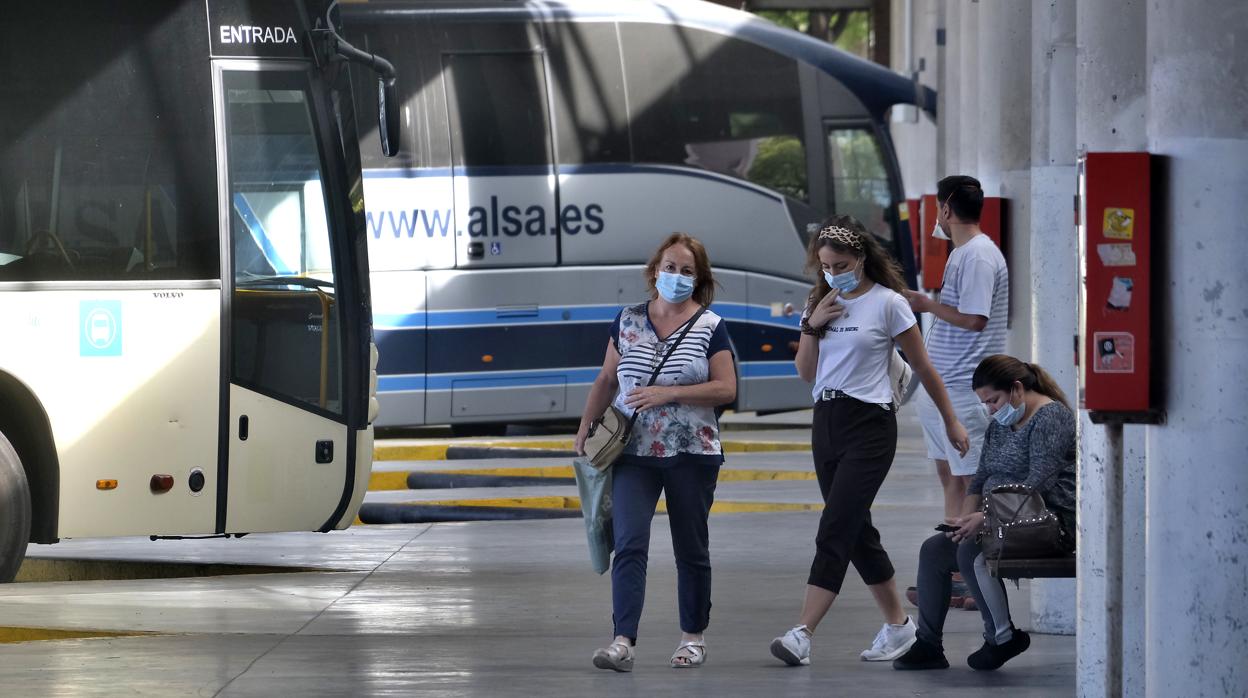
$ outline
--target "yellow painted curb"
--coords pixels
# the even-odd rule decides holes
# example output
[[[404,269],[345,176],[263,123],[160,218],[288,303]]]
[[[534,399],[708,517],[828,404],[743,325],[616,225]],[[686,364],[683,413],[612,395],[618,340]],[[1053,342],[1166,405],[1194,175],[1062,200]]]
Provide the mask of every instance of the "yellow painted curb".
[[[721,443],[725,453],[762,452],[807,452],[811,451],[810,443],[798,442],[777,442],[725,441]]]
[[[517,442],[495,441],[473,441],[409,444],[381,444],[374,447],[374,461],[405,460],[445,460],[447,451],[452,445],[471,448],[497,448],[551,450],[573,450],[573,440],[560,440],[558,441],[529,441]]]
[[[373,461],[432,460],[445,460],[448,447],[457,446],[473,448],[491,448],[557,450],[572,450],[574,441],[566,440],[559,441],[487,442],[471,442],[408,444],[385,444],[375,445]],[[769,452],[807,452],[811,450],[810,444],[802,442],[736,441],[721,441],[724,453]]]
[[[0,626],[0,643],[20,643],[29,642],[82,639],[127,637],[156,635],[160,633],[136,631],[119,632],[115,631],[91,630],[77,630],[46,628]]]
[[[405,502],[409,505],[478,507],[526,508],[553,509],[580,509],[580,500],[576,497],[554,496],[525,497],[473,499],[463,499],[428,501]]]
[[[547,496],[531,497],[443,500],[405,502],[404,505],[427,506],[494,507],[505,508],[568,509],[580,510],[581,506],[579,498],[575,497]],[[732,501],[717,501],[712,505],[711,512],[720,514],[807,511],[822,511],[823,504]],[[667,511],[665,500],[659,500],[656,511],[663,514]]]
[[[511,477],[550,478],[574,478],[574,472],[572,466],[546,466],[542,467],[444,469],[424,471],[422,473]],[[785,481],[809,481],[817,479],[814,472],[804,471],[750,469],[720,469],[718,482]],[[406,490],[409,471],[372,472],[369,491],[387,491]]]
[[[408,489],[407,483],[408,471],[385,471],[383,472],[372,472],[370,476],[369,491],[383,491],[404,490]]]

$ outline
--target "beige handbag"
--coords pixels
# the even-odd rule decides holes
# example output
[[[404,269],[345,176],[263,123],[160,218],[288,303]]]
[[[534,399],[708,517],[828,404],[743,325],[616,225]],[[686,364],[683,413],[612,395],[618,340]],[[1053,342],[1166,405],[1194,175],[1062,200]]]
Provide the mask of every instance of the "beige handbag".
[[[908,400],[917,386],[917,380],[911,367],[894,347],[890,352],[890,361],[888,369],[889,379],[894,404],[897,409]]]
[[[620,410],[611,405],[602,416],[593,421],[588,430],[585,443],[585,452],[593,466],[600,470],[607,468],[621,455],[631,435],[632,428],[637,418],[637,412],[630,418],[626,418]],[[653,385],[663,367],[690,330],[705,311],[704,307],[696,312],[685,325],[679,336],[653,371],[647,386]]]
[[[625,417],[619,409],[611,405],[602,416],[594,420],[589,427],[585,442],[585,453],[595,468],[601,470],[609,466],[619,457],[628,441],[631,431],[633,420]]]

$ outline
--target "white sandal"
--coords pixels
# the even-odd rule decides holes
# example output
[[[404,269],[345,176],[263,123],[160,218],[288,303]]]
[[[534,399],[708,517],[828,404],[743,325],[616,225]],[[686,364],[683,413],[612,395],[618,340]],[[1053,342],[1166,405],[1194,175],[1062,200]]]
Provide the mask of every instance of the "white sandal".
[[[696,668],[700,666],[705,662],[706,656],[706,647],[704,641],[685,641],[680,644],[674,653],[671,658],[671,668]]]
[[[593,657],[593,665],[600,669],[609,669],[618,672],[628,672],[632,670],[634,662],[634,656],[633,647],[621,642],[614,642],[605,648],[600,648],[595,651]]]

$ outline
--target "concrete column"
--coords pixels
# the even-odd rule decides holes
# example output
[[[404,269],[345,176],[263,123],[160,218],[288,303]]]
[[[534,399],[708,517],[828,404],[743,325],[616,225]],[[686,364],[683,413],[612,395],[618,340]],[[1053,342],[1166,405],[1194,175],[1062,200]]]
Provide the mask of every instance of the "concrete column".
[[[1075,61],[1075,0],[1055,0],[1030,4],[1031,125],[1030,228],[1025,248],[1013,251],[1011,257],[1027,256],[1026,275],[1019,275],[1012,283],[1013,297],[1030,301],[1030,356],[1049,371],[1072,400],[1077,399],[1073,344],[1076,327],[1073,309],[1077,300],[1077,282],[1073,201],[1076,188],[1074,103]],[[1071,633],[1074,628],[1070,599],[1075,596],[1075,585],[1069,580],[1033,580],[1033,628],[1042,632]]]
[[[973,134],[977,147],[976,165],[968,172],[980,180],[986,196],[1000,196],[1001,172],[1002,127],[1005,116],[1003,106],[1002,85],[1013,77],[1006,72],[1007,66],[997,60],[1007,52],[1001,26],[1006,9],[999,3],[976,3],[976,34],[969,40],[975,44],[976,59],[971,67],[976,74],[976,88],[975,103],[978,122]]]
[[[1107,462],[1106,426],[1092,424],[1081,411],[1080,528],[1080,572],[1079,661],[1081,695],[1105,695],[1111,670],[1124,696],[1144,696],[1144,675],[1135,669],[1144,665],[1144,610],[1145,520],[1144,427],[1124,427],[1122,469],[1115,474],[1106,469],[1119,466]],[[1145,42],[1140,39],[1146,35],[1146,0],[1122,0],[1114,3],[1080,2],[1077,11],[1076,130],[1080,149],[1091,152],[1147,150],[1146,115],[1147,98]],[[1106,534],[1121,530],[1122,544],[1116,562],[1121,566],[1121,580],[1107,572],[1112,552],[1106,545]],[[1105,611],[1111,584],[1119,584],[1121,618],[1112,620]],[[1106,504],[1113,498],[1121,498],[1122,521],[1109,521],[1105,513],[1116,509]]]
[[[1031,98],[1031,51],[1019,49],[1031,45],[1031,8],[1026,2],[981,3],[979,20],[980,46],[981,142],[978,173],[987,195],[1008,198],[1008,232],[1004,247],[1011,278],[1011,307],[1006,352],[1015,356],[1031,358],[1031,295],[1029,242],[1030,238]]]
[[[893,0],[892,13],[895,40],[892,45],[893,69],[909,77],[917,75],[920,83],[938,90],[937,74],[939,57],[936,36],[941,11],[936,3],[919,0]],[[915,200],[926,193],[934,192],[937,179],[937,151],[938,131],[936,121],[924,113],[917,113],[916,107],[894,107],[891,131],[898,156],[906,198]],[[905,11],[908,3],[911,8],[911,60],[908,66],[905,60]]]
[[[960,168],[961,131],[959,126],[962,113],[960,90],[962,80],[960,57],[962,42],[957,39],[960,29],[959,23],[961,0],[943,0],[940,30],[944,37],[944,46],[939,50],[938,91],[938,124],[937,179]]]
[[[950,39],[958,44],[959,76],[959,110],[955,124],[949,124],[959,132],[958,170],[943,174],[954,174],[973,173],[978,166],[978,152],[980,145],[980,114],[982,108],[978,86],[979,68],[979,48],[978,19],[980,3],[969,0],[960,0],[957,34]]]
[[[1242,0],[1210,0],[1196,4],[1181,0],[1150,0],[1147,10],[1147,128],[1150,151],[1167,159],[1160,210],[1154,212],[1153,229],[1160,239],[1153,249],[1165,271],[1159,287],[1161,327],[1155,327],[1165,371],[1167,424],[1147,429],[1147,488],[1146,693],[1150,696],[1241,696],[1248,685],[1248,519],[1248,417],[1243,398],[1248,379],[1248,227],[1241,203],[1248,184],[1248,7]]]

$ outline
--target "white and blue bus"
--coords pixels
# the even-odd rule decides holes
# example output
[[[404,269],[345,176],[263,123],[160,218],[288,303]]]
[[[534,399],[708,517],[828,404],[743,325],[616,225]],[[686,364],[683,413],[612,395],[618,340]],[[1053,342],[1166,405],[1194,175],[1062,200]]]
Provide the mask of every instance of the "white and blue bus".
[[[14,578],[29,542],[127,535],[179,536],[344,528],[352,523],[368,484],[376,404],[369,388],[374,384],[360,159],[346,59],[385,65],[338,40],[322,0],[60,0],[8,3],[0,13],[0,430],[0,583]],[[390,72],[372,89],[374,97],[390,92]],[[373,114],[391,112],[389,103],[369,105]]]
[[[693,234],[706,242],[721,288],[714,309],[727,320],[739,363],[738,411],[804,408],[809,400],[792,363],[800,311],[809,286],[802,273],[805,240],[816,223],[832,212],[853,214],[886,243],[913,279],[914,255],[902,214],[903,192],[887,124],[888,109],[900,103],[934,109],[934,94],[911,81],[819,41],[749,15],[703,2],[505,2],[373,2],[343,6],[345,36],[357,46],[392,57],[405,79],[400,91],[403,151],[384,161],[366,133],[362,135],[375,336],[380,352],[379,425],[477,425],[577,417],[602,358],[606,329],[622,305],[645,298],[641,267],[660,240],[674,230]]]

